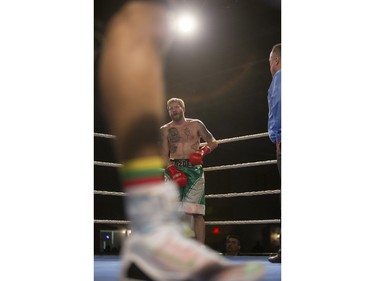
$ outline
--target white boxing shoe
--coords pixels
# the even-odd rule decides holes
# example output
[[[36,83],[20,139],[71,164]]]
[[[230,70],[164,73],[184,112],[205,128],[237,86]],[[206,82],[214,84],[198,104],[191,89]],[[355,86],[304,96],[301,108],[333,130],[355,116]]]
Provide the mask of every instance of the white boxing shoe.
[[[183,235],[181,226],[177,216],[176,200],[177,190],[173,183],[168,182],[162,185],[143,190],[136,188],[129,193],[127,205],[127,210],[133,225],[132,234],[124,241],[122,254],[121,275],[121,281],[240,281],[260,281],[264,274],[263,264],[254,262],[244,263],[232,262],[194,240]]]
[[[195,241],[182,235],[178,227],[171,225],[165,225],[157,229],[153,232],[139,234],[131,232],[132,234],[125,243],[122,258],[122,268],[121,272],[123,281],[137,280],[148,281],[230,281],[251,281],[260,280],[264,272],[263,266],[259,263],[232,263],[225,258],[220,256],[215,252]]]

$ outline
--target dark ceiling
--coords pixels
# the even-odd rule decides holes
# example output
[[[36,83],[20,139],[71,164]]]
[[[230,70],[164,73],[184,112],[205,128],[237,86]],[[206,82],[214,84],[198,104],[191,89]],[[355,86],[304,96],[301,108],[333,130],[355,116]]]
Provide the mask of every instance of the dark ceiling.
[[[184,99],[188,116],[202,119],[218,139],[252,133],[265,132],[268,106],[266,100],[267,91],[271,78],[268,67],[268,58],[270,50],[274,44],[281,42],[281,0],[225,0],[193,1],[177,1],[186,6],[195,8],[201,20],[201,28],[198,35],[190,38],[176,37],[168,55],[165,68],[166,92],[167,97],[179,97]],[[105,25],[109,17],[121,1],[94,0],[95,42],[95,54],[100,53],[100,45],[104,35]],[[95,121],[95,129],[102,131],[107,129]]]

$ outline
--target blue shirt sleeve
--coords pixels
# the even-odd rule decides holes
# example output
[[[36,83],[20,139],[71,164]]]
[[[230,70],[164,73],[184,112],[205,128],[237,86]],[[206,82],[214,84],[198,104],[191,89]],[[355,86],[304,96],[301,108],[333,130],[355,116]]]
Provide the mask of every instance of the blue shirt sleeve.
[[[268,131],[270,139],[274,143],[277,141],[281,141],[281,70],[280,70],[274,74],[271,84],[268,90],[268,103],[269,107],[268,122]]]

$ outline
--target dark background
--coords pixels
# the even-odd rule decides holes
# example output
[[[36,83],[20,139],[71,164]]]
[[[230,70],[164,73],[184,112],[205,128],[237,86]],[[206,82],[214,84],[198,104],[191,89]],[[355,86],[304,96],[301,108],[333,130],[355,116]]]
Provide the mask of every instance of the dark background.
[[[217,140],[246,135],[267,132],[267,90],[272,78],[269,70],[268,57],[273,44],[281,42],[281,0],[212,0],[210,1],[179,1],[180,5],[184,5],[195,9],[201,19],[201,29],[198,35],[187,38],[176,36],[167,58],[165,71],[166,91],[167,98],[178,97],[185,101],[186,109],[185,116],[202,120]],[[280,189],[281,183],[276,164],[254,167],[206,172],[206,194],[226,193]],[[206,199],[206,221],[223,220],[248,220],[277,219],[281,218],[280,195],[268,195],[264,196],[240,197],[224,199]],[[221,144],[214,152],[205,158],[205,167],[276,159],[274,146],[267,137],[225,144]],[[250,253],[257,240],[261,241],[265,253],[276,251],[276,247],[270,240],[271,233],[278,230],[281,224],[258,224],[250,225],[206,226],[206,244],[222,252],[226,235],[230,233],[238,234],[242,242],[242,251]],[[108,18],[119,5],[121,1],[94,0],[94,34],[95,70]],[[112,196],[94,195],[94,219],[107,219],[126,220],[121,197]],[[94,190],[121,191],[115,168],[94,165]],[[113,149],[113,139],[94,137],[94,161],[117,162]],[[102,115],[99,93],[95,86],[94,111],[94,132],[111,134]],[[94,252],[99,255],[99,230],[120,229],[120,225],[94,224]],[[212,233],[214,227],[219,227],[219,234]],[[166,122],[170,119],[166,113]]]

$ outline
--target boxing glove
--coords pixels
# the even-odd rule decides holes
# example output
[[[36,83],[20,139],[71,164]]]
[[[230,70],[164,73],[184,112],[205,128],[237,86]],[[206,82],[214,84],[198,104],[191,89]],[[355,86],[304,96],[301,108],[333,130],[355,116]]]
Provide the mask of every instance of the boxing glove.
[[[190,156],[189,160],[192,165],[202,165],[203,163],[203,157],[211,152],[211,151],[210,147],[206,146],[203,147],[197,151],[193,152]]]
[[[178,170],[174,165],[170,165],[166,169],[170,177],[179,187],[183,187],[187,184],[188,180],[186,175],[181,171]]]

